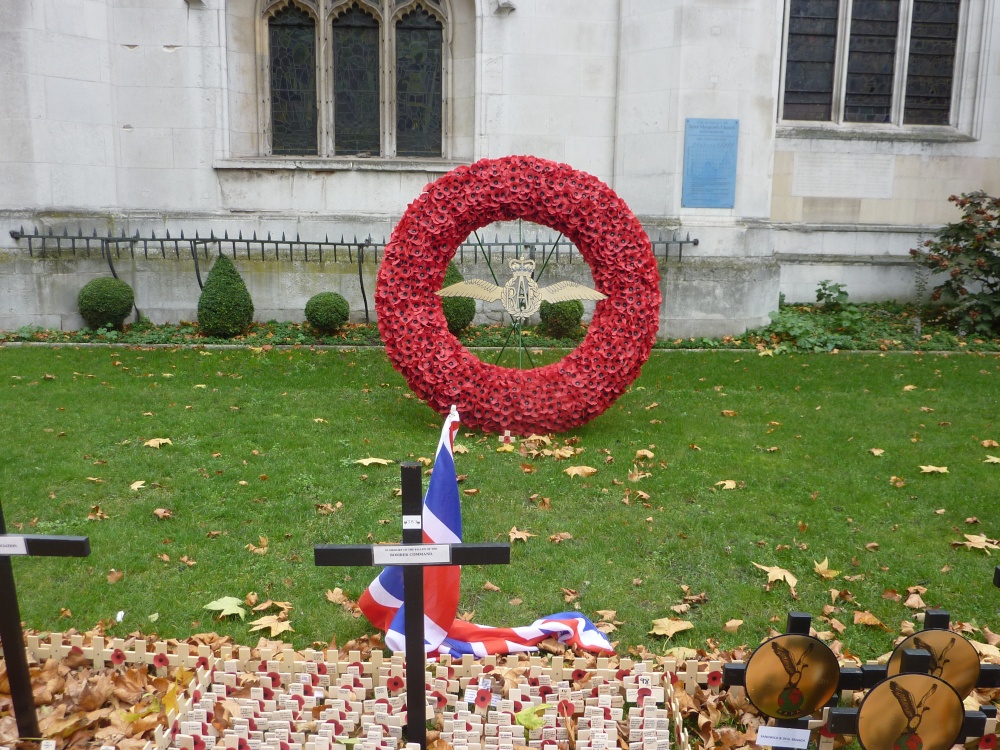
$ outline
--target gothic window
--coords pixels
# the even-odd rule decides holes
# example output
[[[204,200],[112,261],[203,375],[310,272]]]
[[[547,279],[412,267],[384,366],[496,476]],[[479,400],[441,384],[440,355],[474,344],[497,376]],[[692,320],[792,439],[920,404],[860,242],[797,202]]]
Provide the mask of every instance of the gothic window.
[[[959,22],[962,0],[788,0],[781,120],[908,125],[953,125],[952,104],[960,30]]]
[[[262,0],[265,5],[267,77],[265,151],[274,155],[442,158],[445,114],[444,83],[448,61],[446,0]]]

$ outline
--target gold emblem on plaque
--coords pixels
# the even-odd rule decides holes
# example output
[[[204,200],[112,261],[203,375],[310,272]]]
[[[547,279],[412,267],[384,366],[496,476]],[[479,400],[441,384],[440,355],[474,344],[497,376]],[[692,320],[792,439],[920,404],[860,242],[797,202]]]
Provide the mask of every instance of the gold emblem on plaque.
[[[961,698],[946,681],[930,675],[913,673],[887,678],[874,687],[864,698],[858,712],[858,739],[864,750],[947,750],[958,741],[965,715]]]
[[[954,688],[959,695],[964,698],[970,694],[978,681],[980,666],[979,656],[974,646],[962,636],[945,629],[932,629],[915,633],[899,644],[893,652],[887,665],[887,677],[894,677],[900,673],[903,651],[909,649],[924,649],[931,655],[929,674],[942,679]]]
[[[753,654],[747,664],[745,676],[745,685],[748,697],[755,707],[763,713],[774,718],[794,719],[813,714],[829,701],[836,691],[840,674],[837,659],[830,649],[818,639],[803,634],[783,634],[765,642]]]
[[[573,300],[606,300],[606,295],[574,281],[562,281],[540,288],[533,278],[535,264],[533,260],[516,258],[508,262],[513,275],[502,287],[484,280],[471,279],[453,284],[436,292],[440,297],[467,297],[487,302],[500,301],[505,311],[516,321],[524,321],[538,311],[543,301],[552,303]]]

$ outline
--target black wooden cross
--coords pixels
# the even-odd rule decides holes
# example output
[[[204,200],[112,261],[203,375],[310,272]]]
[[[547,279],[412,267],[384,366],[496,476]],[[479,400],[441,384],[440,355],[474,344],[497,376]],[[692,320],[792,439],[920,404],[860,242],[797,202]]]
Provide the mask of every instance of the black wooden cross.
[[[424,614],[423,568],[429,565],[510,564],[510,548],[508,544],[456,544],[434,545],[423,543],[421,526],[422,510],[421,465],[415,462],[405,462],[401,465],[403,530],[402,545],[318,545],[313,549],[316,566],[362,566],[383,565],[385,557],[392,556],[391,564],[404,566],[403,571],[407,711],[407,740],[426,748],[426,716]],[[427,561],[428,552],[436,554],[434,561]]]
[[[84,557],[90,554],[89,537],[26,535],[7,535],[2,508],[0,504],[0,643],[2,643],[18,732],[21,738],[36,738],[40,736],[14,581],[10,556],[35,556]]]

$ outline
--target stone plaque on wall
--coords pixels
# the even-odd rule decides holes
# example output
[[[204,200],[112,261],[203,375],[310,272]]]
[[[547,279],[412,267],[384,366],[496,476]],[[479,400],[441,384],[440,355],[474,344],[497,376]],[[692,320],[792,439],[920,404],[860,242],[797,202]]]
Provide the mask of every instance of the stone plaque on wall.
[[[792,195],[798,197],[843,198],[864,198],[887,199],[893,195],[895,157],[887,154],[855,154],[841,153],[799,152],[795,154],[792,178]]]
[[[693,208],[734,208],[736,177],[739,119],[686,118],[685,125],[684,158],[682,196],[682,207]]]

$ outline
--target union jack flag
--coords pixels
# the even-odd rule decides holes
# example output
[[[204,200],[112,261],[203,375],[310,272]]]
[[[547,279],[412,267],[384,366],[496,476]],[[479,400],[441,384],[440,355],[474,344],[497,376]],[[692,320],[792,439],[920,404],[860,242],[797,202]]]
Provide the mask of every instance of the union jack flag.
[[[565,644],[596,653],[614,653],[606,636],[587,618],[578,612],[564,612],[541,618],[525,627],[503,628],[478,625],[457,618],[461,566],[429,566],[424,569],[424,613],[425,649],[428,654],[468,654],[482,656],[535,650],[537,643],[554,636]],[[459,427],[459,415],[454,405],[444,423],[438,446],[432,474],[423,503],[422,517],[423,539],[424,543],[455,544],[462,542],[461,510],[453,450],[454,437]],[[360,609],[374,626],[386,633],[385,642],[392,651],[405,651],[405,641],[402,567],[386,567],[371,584],[359,600]]]

